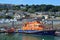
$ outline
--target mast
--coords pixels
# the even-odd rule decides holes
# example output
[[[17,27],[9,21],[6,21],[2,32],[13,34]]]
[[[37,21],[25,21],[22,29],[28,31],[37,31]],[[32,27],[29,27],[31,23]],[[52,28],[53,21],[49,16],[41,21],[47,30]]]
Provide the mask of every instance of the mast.
[[[53,19],[52,21],[52,30],[53,28]]]
[[[14,21],[12,21],[12,27],[14,27]]]

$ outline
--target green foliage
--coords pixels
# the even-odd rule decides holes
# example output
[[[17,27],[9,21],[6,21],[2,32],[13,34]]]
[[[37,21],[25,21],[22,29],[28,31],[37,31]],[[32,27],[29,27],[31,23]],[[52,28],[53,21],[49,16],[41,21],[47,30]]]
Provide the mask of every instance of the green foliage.
[[[11,16],[8,16],[8,15],[4,17],[7,19],[13,19],[15,17]]]
[[[0,19],[5,17],[1,16],[0,15]]]
[[[35,10],[30,8],[28,11],[28,12],[33,13],[35,12]]]
[[[17,6],[13,6],[13,10],[20,10],[20,5],[15,5]]]
[[[56,12],[60,11],[60,6],[48,5],[43,4],[41,5],[30,5],[26,4],[28,5],[23,5],[27,8],[21,10],[29,12],[33,13],[36,12],[47,12],[45,11],[50,12]]]
[[[2,18],[10,19],[13,19],[15,17],[11,16],[5,15],[7,16],[0,16],[0,20]]]
[[[41,5],[33,5],[35,4],[31,5],[25,4],[27,5],[20,4],[22,5],[13,5],[12,9],[13,9],[16,10],[20,10],[28,12],[33,12],[31,13],[36,12],[58,12],[59,11],[60,13],[60,6],[48,5],[43,4]],[[9,8],[9,5],[8,8],[5,4],[4,7],[0,8],[0,10],[2,10],[7,9],[11,9],[11,7]],[[25,7],[26,8],[21,8],[21,7]]]

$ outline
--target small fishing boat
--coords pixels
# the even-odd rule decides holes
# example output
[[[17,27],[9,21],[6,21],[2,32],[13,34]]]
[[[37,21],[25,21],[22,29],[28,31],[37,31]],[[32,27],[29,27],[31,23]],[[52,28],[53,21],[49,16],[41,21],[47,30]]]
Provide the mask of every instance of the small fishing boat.
[[[43,23],[38,21],[31,21],[33,22],[28,22],[24,23],[24,26],[20,29],[22,30],[18,30],[18,32],[23,33],[29,34],[33,34],[46,35],[55,35],[55,30],[51,28],[52,29],[46,29],[48,30],[44,29],[46,27],[42,25],[44,24]]]
[[[5,30],[7,31],[4,32],[9,33],[14,33],[15,32],[15,28],[12,27]]]

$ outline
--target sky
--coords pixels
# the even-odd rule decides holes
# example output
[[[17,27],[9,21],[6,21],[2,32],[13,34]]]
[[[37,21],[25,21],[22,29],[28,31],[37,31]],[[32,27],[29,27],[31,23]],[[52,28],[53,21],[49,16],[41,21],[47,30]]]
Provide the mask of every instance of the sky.
[[[38,5],[43,4],[48,4],[46,5],[50,4],[55,5],[60,5],[60,0],[0,0],[0,3],[3,4],[18,4],[16,5],[22,4],[26,5],[27,4],[31,5],[34,4],[40,4]]]

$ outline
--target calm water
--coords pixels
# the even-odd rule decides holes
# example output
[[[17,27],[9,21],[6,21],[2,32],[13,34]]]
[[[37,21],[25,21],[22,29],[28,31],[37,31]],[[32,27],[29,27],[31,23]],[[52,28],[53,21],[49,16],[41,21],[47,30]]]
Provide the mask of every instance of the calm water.
[[[0,33],[0,40],[60,40],[60,37],[58,36],[44,36],[38,35],[34,35],[30,34],[32,35],[25,34],[15,33],[17,34],[12,34]],[[54,24],[58,23],[59,25],[60,23],[60,21],[54,21]],[[49,22],[48,21],[48,23],[49,23]]]
[[[10,34],[0,33],[0,40],[60,40],[60,37],[56,36],[44,36],[38,35],[34,35],[22,34],[16,33],[18,34]]]

